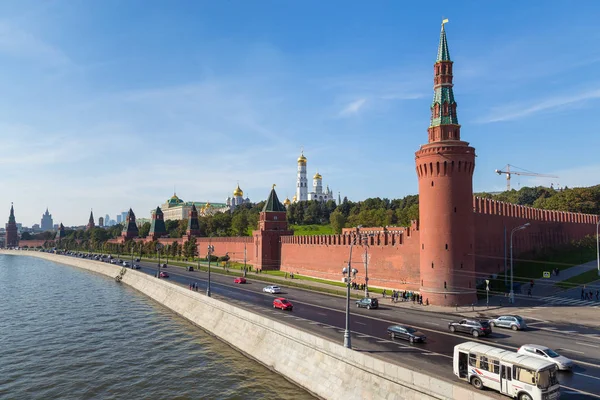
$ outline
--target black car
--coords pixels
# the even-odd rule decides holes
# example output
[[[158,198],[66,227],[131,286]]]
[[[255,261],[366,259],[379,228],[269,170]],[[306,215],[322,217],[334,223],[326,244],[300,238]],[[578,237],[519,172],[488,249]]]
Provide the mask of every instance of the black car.
[[[132,267],[132,269],[139,270],[140,268],[141,267],[137,264],[133,264]]]
[[[453,322],[449,323],[449,330],[452,332],[459,332],[471,334],[475,337],[484,336],[488,336],[493,332],[488,320],[472,320],[464,319],[457,322]]]
[[[356,301],[356,306],[360,308],[361,307],[363,307],[369,309],[377,309],[378,307],[378,300],[375,298],[364,298]]]
[[[167,264],[165,263],[163,263],[162,266],[162,268],[167,268]]]
[[[186,271],[194,271],[194,267],[192,266],[187,266],[186,269]]]
[[[426,340],[426,336],[421,332],[413,328],[405,326],[399,325],[394,325],[387,328],[388,334],[392,340],[398,339],[402,339],[407,340],[411,343],[419,342],[424,343]]]
[[[136,262],[140,262],[140,258],[136,258],[135,260]]]

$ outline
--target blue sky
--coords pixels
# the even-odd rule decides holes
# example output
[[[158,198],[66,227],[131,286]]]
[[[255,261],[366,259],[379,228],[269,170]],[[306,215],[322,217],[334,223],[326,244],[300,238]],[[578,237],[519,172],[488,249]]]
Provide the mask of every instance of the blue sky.
[[[141,217],[172,195],[174,185],[183,200],[222,202],[234,189],[237,181],[253,202],[265,199],[273,182],[281,198],[294,195],[297,157],[303,145],[310,177],[318,170],[334,191],[355,201],[374,196],[393,198],[418,193],[413,154],[427,139],[435,59],[442,16],[451,20],[446,27],[455,74],[455,88],[462,138],[476,147],[475,191],[503,190],[506,181],[492,171],[510,164],[535,172],[559,175],[559,179],[513,177],[513,187],[535,184],[577,186],[597,185],[600,174],[600,129],[595,118],[600,101],[600,32],[597,28],[600,2],[522,2],[512,5],[478,1],[446,2],[354,1],[112,1],[19,1],[0,2],[0,134],[3,153],[0,159],[0,203],[7,213],[13,201],[18,221],[26,225],[38,223],[47,205],[55,220],[69,225],[86,223],[91,207],[96,215],[115,214],[130,207]]]

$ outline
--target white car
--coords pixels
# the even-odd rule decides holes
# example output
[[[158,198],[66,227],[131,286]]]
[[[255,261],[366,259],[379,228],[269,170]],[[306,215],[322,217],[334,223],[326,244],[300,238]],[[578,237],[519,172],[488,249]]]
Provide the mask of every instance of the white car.
[[[271,285],[264,288],[263,287],[263,292],[274,294],[281,293],[281,289],[277,286],[275,286]]]
[[[574,365],[573,361],[565,357],[560,355],[551,349],[545,346],[538,345],[532,344],[527,344],[521,346],[518,350],[519,354],[530,356],[538,358],[554,363],[561,370],[568,370],[572,369]]]

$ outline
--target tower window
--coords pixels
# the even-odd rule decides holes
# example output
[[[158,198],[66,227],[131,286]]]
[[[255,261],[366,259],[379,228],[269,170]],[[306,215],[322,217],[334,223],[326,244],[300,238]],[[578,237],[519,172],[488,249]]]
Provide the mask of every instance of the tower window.
[[[421,280],[421,286],[423,286],[423,280]]]
[[[431,268],[433,269],[434,268],[434,264],[432,261]]]
[[[277,216],[274,216],[273,219],[276,220],[278,219]]]
[[[448,282],[444,281],[444,289],[447,289],[447,283]]]
[[[460,266],[461,270],[463,267],[463,263],[461,263]]]
[[[434,185],[434,181],[432,181],[431,184],[432,188]]]
[[[454,208],[454,212],[456,213],[457,212],[457,208],[455,206]]]
[[[424,251],[424,244],[422,244],[422,248]]]
[[[448,244],[445,244],[445,249],[448,250]]]

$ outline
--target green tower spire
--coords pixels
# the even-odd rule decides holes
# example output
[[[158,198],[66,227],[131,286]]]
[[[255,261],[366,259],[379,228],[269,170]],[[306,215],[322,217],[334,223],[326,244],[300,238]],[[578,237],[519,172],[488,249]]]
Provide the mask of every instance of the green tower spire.
[[[443,20],[446,22],[442,22],[442,26],[441,30],[439,43],[438,48],[438,52],[436,62],[445,61],[451,61],[450,58],[446,35],[444,27],[445,23],[447,23],[447,20]]]

